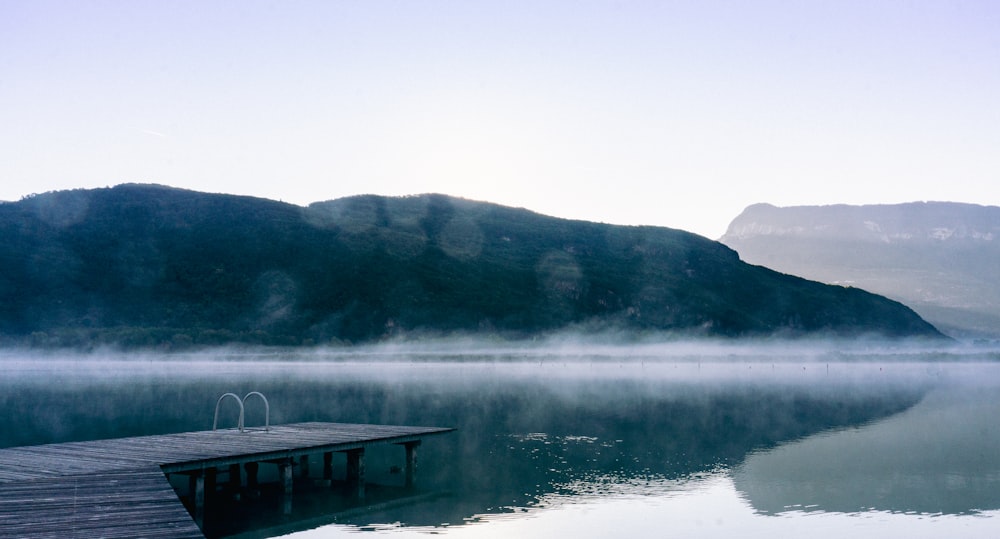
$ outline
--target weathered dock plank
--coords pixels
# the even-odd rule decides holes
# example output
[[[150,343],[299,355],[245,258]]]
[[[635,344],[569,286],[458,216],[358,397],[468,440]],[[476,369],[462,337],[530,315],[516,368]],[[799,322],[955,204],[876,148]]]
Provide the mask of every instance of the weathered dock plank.
[[[453,431],[446,428],[326,423],[302,423],[259,429],[229,429],[0,449],[0,538],[15,537],[35,538],[52,537],[203,537],[199,528],[178,498],[165,473],[198,473],[231,465],[291,459],[312,454],[361,449],[374,444],[403,444],[417,442],[426,436]]]
[[[173,489],[160,469],[154,466],[140,469],[122,470],[110,473],[96,473],[0,484],[0,537],[52,538],[129,537],[157,537],[202,538],[202,533],[178,499]]]

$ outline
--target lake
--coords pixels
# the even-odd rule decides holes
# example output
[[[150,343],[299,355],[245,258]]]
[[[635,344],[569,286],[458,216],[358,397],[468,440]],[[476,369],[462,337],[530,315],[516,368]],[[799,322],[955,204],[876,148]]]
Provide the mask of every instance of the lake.
[[[216,535],[311,538],[351,535],[482,537],[985,537],[1000,532],[1000,354],[994,348],[961,346],[933,349],[873,343],[791,344],[676,343],[611,346],[565,342],[540,346],[461,342],[444,345],[415,343],[341,350],[291,351],[215,351],[192,354],[0,354],[4,375],[0,383],[0,447],[211,429],[217,399],[224,393],[262,392],[270,402],[270,424],[324,421],[457,427],[456,432],[426,439],[419,450],[418,491],[398,495],[400,448],[373,449],[368,456],[369,504],[357,504],[326,490],[297,493],[290,518],[264,494],[251,511],[227,508],[206,515],[206,528]],[[263,424],[263,412],[247,403],[248,426]],[[234,426],[237,412],[223,406],[219,426]]]

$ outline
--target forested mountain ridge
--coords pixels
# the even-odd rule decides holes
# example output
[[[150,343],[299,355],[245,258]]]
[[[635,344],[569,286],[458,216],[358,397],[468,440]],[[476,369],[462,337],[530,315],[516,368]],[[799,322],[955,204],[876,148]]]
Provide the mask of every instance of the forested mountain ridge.
[[[941,330],[957,337],[1000,337],[1000,207],[946,202],[916,202],[903,204],[854,206],[850,205],[778,207],[766,204],[751,205],[732,222],[720,241],[737,250],[744,261],[823,282],[856,286],[905,303]]]
[[[628,227],[552,218],[524,210],[436,195],[395,198],[360,196],[300,206],[257,198],[202,193],[153,185],[126,184],[112,188],[45,193],[0,206],[0,332],[8,342],[50,346],[113,343],[129,346],[185,346],[239,342],[294,345],[370,341],[412,332],[497,334],[524,337],[568,327],[723,336],[829,334],[843,335],[940,336],[935,329],[902,304],[857,289],[819,284],[743,263],[732,249],[688,232],[656,227]]]

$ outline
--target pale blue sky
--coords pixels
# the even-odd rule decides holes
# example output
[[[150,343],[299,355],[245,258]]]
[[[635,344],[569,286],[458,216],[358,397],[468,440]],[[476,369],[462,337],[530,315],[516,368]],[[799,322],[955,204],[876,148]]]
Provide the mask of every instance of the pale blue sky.
[[[692,1],[688,2],[406,1],[74,1],[0,0],[0,201],[56,189],[150,182],[206,191],[254,195],[302,204],[360,193],[393,195],[438,192],[528,208],[551,215],[613,223],[667,225],[716,238],[745,206],[759,201],[783,205],[948,200],[1000,206],[1000,1]]]

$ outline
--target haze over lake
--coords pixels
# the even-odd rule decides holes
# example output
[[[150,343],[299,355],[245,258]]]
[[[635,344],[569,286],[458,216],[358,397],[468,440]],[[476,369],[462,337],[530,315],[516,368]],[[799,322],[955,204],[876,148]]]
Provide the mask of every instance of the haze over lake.
[[[266,529],[254,536],[330,537],[360,531],[403,537],[433,533],[456,537],[601,537],[868,536],[891,537],[981,537],[996,529],[1000,510],[1000,353],[993,349],[960,346],[932,349],[868,343],[814,345],[761,343],[751,346],[720,343],[619,346],[577,345],[568,341],[543,347],[458,343],[442,347],[416,344],[319,351],[207,352],[185,355],[31,355],[8,352],[0,357],[6,374],[0,382],[0,412],[8,423],[0,435],[1,447],[210,429],[216,400],[224,392],[262,391],[271,403],[271,424],[322,421],[458,427],[456,432],[426,440],[420,449],[419,496],[375,509],[350,508],[321,494],[299,496],[291,519],[275,513],[235,524],[209,511],[205,526],[229,534],[244,525]],[[375,494],[399,484],[397,447],[369,454],[368,479]],[[262,411],[248,407],[247,425],[263,424]],[[224,408],[219,423],[236,421]]]

